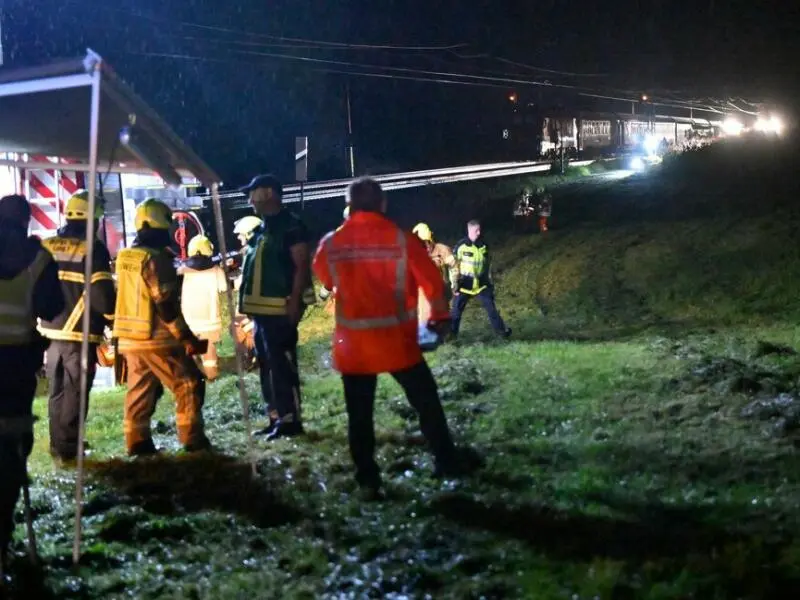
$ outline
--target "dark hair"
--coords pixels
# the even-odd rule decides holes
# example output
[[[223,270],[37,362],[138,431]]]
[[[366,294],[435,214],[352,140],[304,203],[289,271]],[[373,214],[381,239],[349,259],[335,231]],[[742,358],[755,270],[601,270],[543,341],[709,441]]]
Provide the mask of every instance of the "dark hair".
[[[468,227],[472,226],[472,227],[481,225],[480,220],[476,219],[471,219],[473,220],[468,221],[467,225]]]
[[[28,223],[31,218],[31,210],[29,202],[24,195],[16,194],[0,197],[0,219],[17,223]]]
[[[385,197],[383,190],[379,183],[373,179],[368,177],[362,177],[352,182],[347,189],[347,203],[353,211],[378,212],[382,210]]]

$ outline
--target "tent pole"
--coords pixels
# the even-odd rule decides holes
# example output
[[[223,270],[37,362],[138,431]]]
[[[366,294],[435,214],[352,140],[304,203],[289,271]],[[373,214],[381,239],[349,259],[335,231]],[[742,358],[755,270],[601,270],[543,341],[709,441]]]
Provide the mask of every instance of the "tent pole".
[[[75,500],[75,525],[73,547],[73,563],[77,565],[80,559],[81,549],[81,526],[84,471],[84,455],[85,421],[87,402],[89,355],[90,348],[89,339],[91,316],[91,282],[93,267],[93,256],[95,233],[95,224],[94,215],[96,203],[97,183],[97,164],[100,106],[101,66],[99,62],[92,65],[90,123],[89,171],[88,194],[88,212],[86,236],[86,249],[84,275],[84,309],[82,327],[79,430],[78,440]]]
[[[229,331],[234,331],[235,313],[235,307],[229,267],[227,258],[227,251],[224,227],[219,194],[219,183],[214,183],[211,187],[212,202],[215,219],[216,233],[226,278],[226,292],[230,323]],[[253,448],[253,439],[251,426],[249,401],[244,381],[244,358],[237,344],[234,344],[236,355],[236,363],[239,393],[247,436],[247,452],[253,476],[257,475],[255,454]]]

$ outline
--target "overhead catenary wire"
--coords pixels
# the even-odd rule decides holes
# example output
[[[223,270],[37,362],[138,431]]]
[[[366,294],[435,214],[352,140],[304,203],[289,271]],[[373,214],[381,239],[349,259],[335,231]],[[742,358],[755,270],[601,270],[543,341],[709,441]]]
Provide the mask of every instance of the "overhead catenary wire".
[[[381,77],[388,79],[410,79],[406,77],[375,73],[376,69],[427,76],[427,78],[417,77],[413,80],[437,83],[460,84],[482,84],[486,87],[507,87],[507,85],[523,85],[572,90],[582,96],[603,99],[609,99],[627,102],[635,102],[639,100],[639,96],[624,97],[604,95],[580,86],[537,81],[525,79],[436,71],[403,67],[395,67],[307,57],[274,53],[239,51],[237,54],[279,60],[292,60],[314,64],[329,64],[374,70],[370,72],[338,71],[343,74],[354,76]],[[132,52],[128,54],[148,57],[242,64],[253,64],[246,61],[172,53],[146,52]],[[652,101],[651,105],[677,108],[690,108],[684,104]],[[697,104],[692,106],[697,110],[706,110],[717,113],[722,112],[715,108]],[[326,72],[337,72],[328,68]]]

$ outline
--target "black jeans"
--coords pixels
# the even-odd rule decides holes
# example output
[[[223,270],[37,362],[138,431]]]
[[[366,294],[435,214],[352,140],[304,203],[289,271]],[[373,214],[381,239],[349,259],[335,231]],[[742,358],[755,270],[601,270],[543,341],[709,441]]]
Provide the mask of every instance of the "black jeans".
[[[457,335],[459,331],[461,318],[468,303],[473,297],[477,297],[486,311],[493,329],[500,334],[504,334],[507,328],[496,307],[493,290],[490,286],[476,295],[466,294],[462,292],[455,296],[453,302],[451,312],[451,319],[452,333]]]
[[[377,487],[381,484],[380,471],[374,459],[375,444],[374,423],[374,405],[377,380],[377,375],[342,375],[348,418],[348,436],[351,455],[356,467],[356,479],[361,486]],[[391,374],[403,389],[410,404],[419,413],[420,427],[438,464],[453,460],[454,447],[439,397],[437,386],[429,367],[423,360],[411,368]]]
[[[5,549],[10,539],[14,524],[13,517],[25,476],[25,465],[33,445],[33,435],[29,433],[20,434],[0,433],[0,550]],[[20,348],[20,356],[0,356],[7,359],[0,369],[0,420],[30,417],[32,413],[32,405],[37,383],[36,372],[41,364],[41,355],[29,359],[25,354],[31,351]]]
[[[46,373],[49,383],[49,414],[50,452],[64,459],[74,459],[77,455],[77,446],[80,422],[80,407],[81,343],[73,342],[53,341],[47,351]],[[92,386],[96,370],[96,345],[90,343],[88,361],[86,410],[88,411],[88,396]]]
[[[278,418],[287,423],[301,421],[301,401],[297,357],[298,332],[296,327],[284,316],[256,316],[254,320],[255,324],[255,350],[259,365],[262,394],[267,407],[267,413],[271,420]]]

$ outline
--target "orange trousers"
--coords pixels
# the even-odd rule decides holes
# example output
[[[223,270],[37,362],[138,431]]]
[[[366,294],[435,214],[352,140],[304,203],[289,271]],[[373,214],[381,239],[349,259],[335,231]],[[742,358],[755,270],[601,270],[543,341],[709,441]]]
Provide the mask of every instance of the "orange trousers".
[[[126,353],[128,389],[125,400],[123,425],[126,447],[129,454],[134,454],[138,448],[152,444],[151,429],[151,419],[163,386],[172,392],[176,403],[176,423],[178,440],[185,447],[201,445],[206,441],[202,411],[205,395],[205,383],[203,375],[192,357],[187,356],[180,351],[153,352]]]

